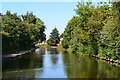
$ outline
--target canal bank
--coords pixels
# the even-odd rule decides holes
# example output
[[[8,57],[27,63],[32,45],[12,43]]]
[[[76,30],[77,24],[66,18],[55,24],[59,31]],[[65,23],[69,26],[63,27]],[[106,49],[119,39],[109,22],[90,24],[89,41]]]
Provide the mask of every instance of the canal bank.
[[[23,55],[28,54],[35,50],[37,48],[32,48],[27,50],[26,50],[14,53],[11,53],[2,55],[2,65],[3,65],[9,62],[9,61],[13,61],[12,60],[17,58],[18,57]]]
[[[118,60],[116,60],[104,57],[99,57],[96,55],[92,55],[92,57],[105,62],[113,65],[116,66],[120,67],[120,61]]]
[[[26,50],[13,53],[10,53],[2,55],[2,57],[14,57],[18,56],[31,52],[31,51],[36,49],[37,48],[33,48]]]

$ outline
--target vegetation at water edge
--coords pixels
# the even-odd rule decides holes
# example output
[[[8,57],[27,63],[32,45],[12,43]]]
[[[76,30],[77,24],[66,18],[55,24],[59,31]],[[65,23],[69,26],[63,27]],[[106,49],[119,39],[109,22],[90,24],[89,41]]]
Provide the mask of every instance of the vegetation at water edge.
[[[100,57],[104,57],[112,59],[116,59],[120,60],[120,5],[120,1],[116,2],[99,2],[96,6],[91,3],[93,2],[82,2],[78,3],[76,10],[75,8],[76,16],[73,16],[69,21],[65,29],[65,30],[62,35],[63,38],[62,43],[63,48],[67,49],[69,53],[80,53],[90,55],[95,55]]]

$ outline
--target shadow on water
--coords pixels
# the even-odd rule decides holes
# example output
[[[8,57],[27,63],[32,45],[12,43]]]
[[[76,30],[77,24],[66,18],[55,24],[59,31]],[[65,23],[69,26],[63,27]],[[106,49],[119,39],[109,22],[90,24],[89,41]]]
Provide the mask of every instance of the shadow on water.
[[[30,53],[25,54],[14,58],[10,58],[5,61],[3,61],[2,67],[3,73],[2,71],[3,78],[120,78],[120,68],[103,62],[87,56],[82,56],[74,54],[70,54],[64,53],[59,52],[56,48],[39,48],[34,51]]]

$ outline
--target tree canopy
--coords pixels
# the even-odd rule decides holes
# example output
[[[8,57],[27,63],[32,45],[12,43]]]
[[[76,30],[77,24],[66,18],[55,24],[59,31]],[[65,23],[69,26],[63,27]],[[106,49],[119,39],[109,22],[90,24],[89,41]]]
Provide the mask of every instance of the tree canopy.
[[[9,11],[7,11],[6,14],[2,15],[2,31],[0,32],[2,35],[2,37],[3,53],[14,52],[21,50],[30,49],[28,48],[34,47],[34,43],[35,45],[36,43],[44,41],[46,38],[46,36],[44,32],[46,27],[45,26],[43,22],[31,12],[27,12],[26,14],[22,15],[17,15],[17,13],[13,13],[13,14]]]
[[[57,29],[58,28],[54,28],[50,34],[50,39],[46,42],[51,46],[55,46],[60,42],[60,38],[59,33]]]
[[[95,6],[91,4],[93,3],[89,2],[84,2],[78,3],[77,7],[75,10],[77,15],[72,17],[72,18],[68,23],[63,34],[62,35],[63,39],[62,43],[63,47],[67,49],[70,53],[79,53],[91,55],[96,55],[104,57],[106,57],[114,59],[120,59],[120,23],[120,1],[118,2],[108,2],[110,3],[104,2],[103,3],[101,2],[97,4],[99,5]]]

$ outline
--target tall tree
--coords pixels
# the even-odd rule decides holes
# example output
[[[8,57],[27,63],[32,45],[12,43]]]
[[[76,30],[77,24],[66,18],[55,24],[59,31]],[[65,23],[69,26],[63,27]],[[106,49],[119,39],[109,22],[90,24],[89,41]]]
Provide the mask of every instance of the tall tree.
[[[50,34],[50,39],[46,42],[51,46],[56,46],[60,41],[59,33],[57,29],[58,28],[54,28]]]

